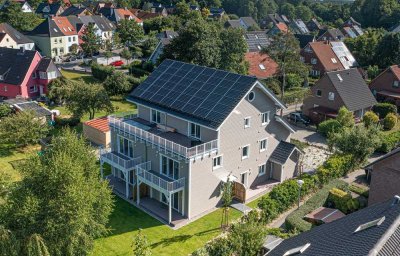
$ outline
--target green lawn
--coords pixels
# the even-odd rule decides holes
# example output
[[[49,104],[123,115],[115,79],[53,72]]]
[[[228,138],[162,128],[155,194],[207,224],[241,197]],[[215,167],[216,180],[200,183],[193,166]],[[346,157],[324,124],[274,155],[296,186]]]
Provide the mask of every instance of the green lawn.
[[[93,75],[87,74],[86,74],[74,72],[63,70],[61,72],[64,77],[68,79],[74,80],[83,79],[85,82],[90,83],[94,83],[99,81],[92,76]]]
[[[174,230],[158,221],[120,198],[116,198],[116,205],[113,213],[110,219],[111,234],[104,238],[95,240],[95,247],[92,255],[132,255],[132,249],[131,247],[134,236],[140,227],[143,233],[147,236],[152,251],[152,255],[187,255],[203,245],[221,232],[220,227],[221,215],[222,213],[220,209],[177,230]],[[236,219],[241,216],[241,212],[231,209],[231,219]]]

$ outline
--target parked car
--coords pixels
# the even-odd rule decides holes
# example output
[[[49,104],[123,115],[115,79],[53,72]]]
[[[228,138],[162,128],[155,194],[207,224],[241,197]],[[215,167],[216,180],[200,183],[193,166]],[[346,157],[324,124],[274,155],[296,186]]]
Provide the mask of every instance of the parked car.
[[[311,122],[311,120],[300,112],[292,112],[294,113],[290,113],[290,115],[288,117],[289,120],[297,124],[298,123],[305,124],[303,125],[308,126]]]
[[[119,67],[125,64],[124,63],[124,62],[120,60],[116,61],[115,61],[111,63],[110,64],[110,65],[115,67]]]

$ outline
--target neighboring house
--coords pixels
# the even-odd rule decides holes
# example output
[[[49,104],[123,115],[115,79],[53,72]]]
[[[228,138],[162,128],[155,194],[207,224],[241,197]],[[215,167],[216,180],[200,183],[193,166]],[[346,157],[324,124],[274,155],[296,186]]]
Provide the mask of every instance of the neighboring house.
[[[0,47],[16,48],[17,49],[23,48],[26,50],[33,50],[35,46],[34,42],[26,36],[21,33],[15,29],[10,25],[6,23],[1,23],[0,26]]]
[[[367,85],[359,72],[356,68],[346,70],[327,72],[321,79],[317,81],[315,85],[311,87],[311,95],[304,99],[302,110],[305,115],[310,117],[315,123],[319,123],[327,119],[336,117],[339,110],[343,106],[353,113],[355,118],[359,120],[363,117],[365,113],[373,107],[377,103]]]
[[[36,14],[40,15],[44,18],[45,18],[62,15],[60,14],[64,12],[64,10],[63,6],[59,3],[58,2],[50,4],[46,2],[42,2],[44,3],[40,3],[36,9]]]
[[[34,113],[36,117],[36,118],[41,119],[44,121],[48,121],[53,119],[53,113],[47,108],[39,105],[38,102],[34,101],[29,101],[25,99],[21,99],[17,98],[15,99],[5,100],[6,103],[11,104],[10,106],[17,112],[23,112],[30,111]]]
[[[161,32],[156,36],[159,40],[159,41],[155,49],[151,55],[150,56],[148,60],[154,64],[156,64],[159,58],[163,52],[164,47],[170,43],[172,39],[176,38],[178,35],[178,33],[174,31],[168,30]]]
[[[320,30],[317,37],[318,37],[317,41],[343,41],[345,38],[345,36],[340,29],[336,29],[336,28],[334,29],[329,29],[325,30],[325,29]]]
[[[289,256],[293,255],[310,256],[329,256],[346,255],[391,256],[400,255],[400,197],[394,197],[394,198],[378,204],[362,209],[332,222],[315,227],[310,230],[293,237],[284,240],[279,238],[269,238],[270,243],[265,244],[265,250],[263,255],[274,256]]]
[[[71,6],[72,5],[70,1],[71,0],[48,0],[46,1],[50,4],[59,3],[64,6],[67,7]]]
[[[345,37],[348,38],[356,38],[358,36],[352,28],[348,27],[343,27],[341,30]]]
[[[107,17],[110,21],[117,23],[118,23],[122,20],[135,20],[138,24],[143,25],[143,21],[134,15],[131,11],[126,8],[108,8],[110,9],[103,8],[101,12],[100,12],[103,16]]]
[[[308,44],[316,41],[316,37],[314,35],[310,34],[294,34],[294,35],[299,42],[299,45],[301,49],[302,49],[308,45]]]
[[[217,8],[213,7],[209,9],[210,13],[209,18],[216,19],[221,19],[225,14],[225,10],[222,8]]]
[[[367,173],[370,178],[370,187],[368,201],[369,206],[379,203],[384,202],[391,198],[395,195],[400,195],[400,147],[395,149],[381,157],[364,167]]]
[[[108,8],[108,9],[112,8],[116,8],[115,7],[114,3],[110,2],[96,2],[94,5],[92,1],[90,1],[84,4],[84,5],[90,9],[92,9],[92,12],[96,14],[100,14],[100,10],[103,8]]]
[[[258,25],[256,21],[251,17],[241,17],[237,20],[228,20],[225,24],[226,27],[238,28],[242,28],[246,30],[247,30],[250,28],[258,28]]]
[[[47,92],[47,85],[52,80],[62,75],[52,61],[48,58],[44,58],[36,51],[20,49],[0,48],[0,96],[7,98],[14,98],[19,96],[23,98],[34,98],[45,95]]]
[[[274,24],[272,28],[268,31],[268,35],[273,36],[274,36],[280,33],[288,33],[289,29],[287,25],[284,23],[276,23],[278,24]]]
[[[249,69],[248,71],[249,75],[254,76],[261,80],[264,79],[271,77],[277,73],[278,69],[278,64],[273,60],[266,54],[262,54],[258,52],[249,52],[245,54],[245,59],[249,64]]]
[[[270,44],[271,40],[268,36],[267,36],[265,31],[250,31],[245,33],[244,37],[248,46],[248,51],[251,52],[258,52],[265,48]]]
[[[289,26],[292,33],[297,34],[309,34],[310,32],[307,27],[305,23],[300,19],[294,19],[290,22]]]
[[[33,13],[34,11],[33,9],[27,1],[23,0],[7,0],[1,5],[0,9],[7,8],[10,4],[11,2],[15,2],[20,4],[21,6],[21,11],[25,13]]]
[[[60,16],[85,16],[92,15],[92,12],[88,10],[89,9],[84,6],[79,4],[80,5],[72,5],[64,10],[61,14]]]
[[[400,65],[394,65],[389,67],[373,80],[371,82],[369,86],[373,94],[374,94],[378,101],[390,101],[400,107]]]
[[[28,37],[34,41],[36,46],[40,49],[43,55],[53,58],[59,58],[66,55],[70,53],[71,46],[75,44],[78,45],[78,34],[75,27],[70,23],[67,17],[49,17],[40,24],[30,32],[28,33]]]
[[[311,66],[310,75],[316,77],[322,76],[326,72],[339,70],[343,70],[359,66],[354,57],[343,42],[316,41],[318,42],[312,42],[302,49],[300,53],[301,57],[301,61]]]
[[[279,14],[273,13],[275,14],[268,14],[267,17],[262,20],[260,26],[261,24],[261,28],[265,29],[269,29],[273,27],[275,25],[279,23],[286,23],[286,22]]]
[[[95,30],[96,34],[97,35],[101,38],[102,42],[108,41],[112,41],[113,40],[113,36],[116,29],[116,25],[105,17],[100,15],[94,15],[90,16],[83,16],[79,17],[79,19],[84,26],[86,27],[91,23],[95,24],[94,25]]]
[[[109,122],[111,133],[111,150],[101,155],[101,164],[108,163],[112,166],[112,173],[108,178],[118,194],[132,200],[141,208],[173,225],[178,225],[206,214],[221,204],[221,184],[229,179],[234,182],[234,196],[243,202],[261,195],[272,182],[279,182],[299,174],[298,163],[300,152],[295,145],[289,143],[291,135],[294,131],[283,117],[276,114],[286,108],[277,97],[254,77],[241,75],[219,70],[165,59],[151,75],[128,96],[128,100],[138,105],[137,115],[119,116],[109,116]]]
[[[306,23],[307,27],[311,32],[318,31],[322,29],[323,29],[323,27],[316,18],[312,18],[309,22]]]

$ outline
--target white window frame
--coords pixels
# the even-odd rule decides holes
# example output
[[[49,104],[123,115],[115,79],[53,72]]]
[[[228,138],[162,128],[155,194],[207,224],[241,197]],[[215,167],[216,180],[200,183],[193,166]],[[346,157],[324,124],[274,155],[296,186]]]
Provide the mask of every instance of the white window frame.
[[[197,123],[188,122],[188,136],[196,139],[201,140],[201,129],[200,125],[196,124]],[[194,133],[192,130],[192,126],[194,126]],[[197,133],[198,131],[198,135]]]
[[[151,109],[150,114],[150,121],[153,123],[161,124],[161,113],[163,113],[159,111],[154,109]],[[153,120],[153,114],[154,112],[156,116],[156,120]]]
[[[6,84],[4,87],[4,91],[7,92],[8,90],[8,88]]]
[[[37,86],[38,85],[32,85],[34,86],[29,86],[29,93],[36,93],[38,91]],[[33,90],[31,90],[31,87],[33,87]]]
[[[267,125],[270,121],[270,111],[265,111],[267,112],[261,113],[261,120],[262,126],[263,126]],[[265,121],[265,116],[266,114],[268,118],[267,117],[267,121]]]
[[[223,155],[219,155],[213,158],[213,170],[221,168],[223,165]],[[217,160],[218,161],[217,159],[221,159],[219,160],[219,165],[218,162],[214,162]]]
[[[399,84],[400,86],[400,81],[393,81],[392,87],[395,88],[399,88],[400,87]]]
[[[337,62],[336,58],[331,58],[332,63],[336,64]]]
[[[315,58],[311,58],[311,63],[312,65],[316,65],[317,63],[317,59]]]
[[[251,117],[249,116],[247,117],[245,117],[244,120],[244,128],[247,129],[245,128],[250,128],[251,126]],[[246,121],[248,121],[247,125],[246,122]]]
[[[160,155],[160,166],[159,170],[160,174],[166,177],[168,177],[176,180],[179,179],[180,169],[180,162],[165,155],[161,154]],[[167,160],[167,168],[166,173],[167,174],[163,173],[163,169],[162,160],[164,156]],[[173,161],[173,165],[172,176],[170,175],[171,171],[169,168],[169,161]],[[175,177],[174,168],[176,163],[178,167],[178,172],[177,176],[179,177]]]
[[[266,174],[266,163],[263,164],[258,166],[258,176],[262,176]],[[263,172],[260,172],[261,168],[263,169]]]
[[[250,157],[250,144],[246,145],[245,145],[241,147],[241,154],[242,160],[247,159]],[[243,152],[244,148],[247,148],[247,155],[245,156],[244,157]]]
[[[328,95],[328,100],[333,101],[334,101],[335,97],[335,93],[333,92],[329,92]]]
[[[268,138],[264,138],[263,140],[262,138],[259,142],[259,152],[263,152],[267,150],[268,146]],[[264,141],[265,143],[265,144],[263,148],[261,147]]]

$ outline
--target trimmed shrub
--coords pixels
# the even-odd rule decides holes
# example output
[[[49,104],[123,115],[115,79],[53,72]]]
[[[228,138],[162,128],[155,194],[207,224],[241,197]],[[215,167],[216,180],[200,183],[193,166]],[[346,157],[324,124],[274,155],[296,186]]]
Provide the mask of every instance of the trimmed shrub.
[[[320,182],[324,184],[328,182],[333,179],[341,177],[347,174],[347,173],[353,169],[352,162],[352,155],[348,154],[332,154],[326,161],[323,165],[317,169],[316,173]]]
[[[330,133],[335,132],[337,132],[342,129],[342,125],[336,120],[334,119],[330,119],[320,123],[318,127],[318,132],[320,132],[323,136],[328,137]]]
[[[385,117],[383,121],[383,123],[384,129],[389,130],[393,129],[397,123],[397,115],[392,113],[388,113]]]
[[[351,201],[352,199],[351,195],[348,193],[344,191],[337,188],[334,188],[329,191],[328,201],[332,203],[334,207],[345,213],[348,213],[349,211],[349,206],[348,201]]]
[[[115,70],[116,69],[112,66],[108,66],[100,65],[96,63],[94,63],[91,65],[92,75],[93,77],[101,81],[101,82],[105,81],[107,77],[111,75]]]
[[[369,197],[369,189],[364,188],[356,185],[354,184],[353,184],[349,186],[349,190],[361,196],[363,196],[367,198]]]
[[[337,187],[344,189],[346,189],[348,185],[347,183],[341,180],[333,180],[327,184],[321,189],[317,192],[306,202],[297,210],[289,214],[285,221],[285,225],[287,230],[296,230],[302,232],[306,231],[311,229],[313,225],[302,218],[306,215],[317,208],[325,205],[329,192],[332,188]]]
[[[377,103],[372,109],[377,115],[378,113],[379,118],[381,119],[387,116],[388,113],[391,113],[396,114],[397,112],[397,108],[394,104],[388,103]]]
[[[368,127],[371,125],[376,124],[379,122],[379,117],[375,113],[371,111],[367,111],[364,116],[362,120],[365,126]]]
[[[343,127],[353,127],[355,124],[354,117],[353,113],[343,106],[343,107],[340,108],[337,116],[336,119],[340,124]]]

